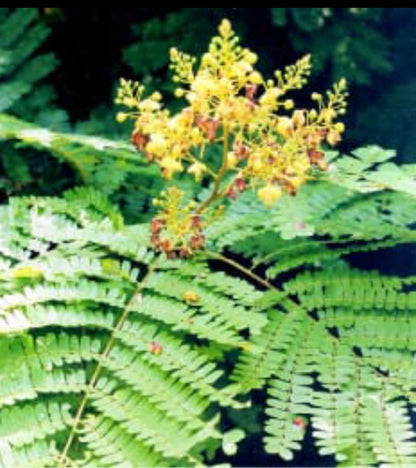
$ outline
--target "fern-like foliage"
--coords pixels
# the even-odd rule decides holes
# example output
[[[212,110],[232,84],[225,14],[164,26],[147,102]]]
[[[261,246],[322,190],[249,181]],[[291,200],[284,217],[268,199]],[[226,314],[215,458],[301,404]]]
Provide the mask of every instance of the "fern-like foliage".
[[[32,124],[6,114],[0,114],[0,140],[16,143],[25,147],[49,153],[60,162],[70,165],[80,183],[94,187],[112,198],[112,201],[122,208],[123,214],[128,221],[148,221],[154,213],[154,208],[151,202],[164,186],[166,182],[160,175],[159,169],[155,166],[149,165],[143,154],[139,152],[126,140],[112,140],[104,138],[73,133],[56,132],[47,128]],[[184,176],[179,184],[184,189],[191,194],[196,194],[199,187],[191,178]],[[16,157],[24,158],[18,152],[10,162],[10,169],[15,172],[23,166],[16,163]],[[20,181],[28,177],[28,170],[25,166],[19,175]],[[208,157],[216,158],[215,148]]]
[[[408,404],[414,404],[415,392],[415,374],[411,364],[415,347],[416,293],[406,290],[415,282],[415,278],[386,277],[374,272],[357,271],[343,264],[338,267],[331,263],[319,271],[300,274],[285,284],[284,291],[272,291],[259,300],[258,307],[268,311],[269,321],[262,334],[254,338],[252,351],[243,353],[232,378],[245,390],[259,388],[268,383],[267,417],[265,441],[266,451],[277,454],[284,459],[291,459],[305,435],[307,424],[311,424],[320,455],[334,454],[337,461],[350,466],[367,466],[374,463],[382,463],[392,466],[413,466],[416,462],[415,432],[412,427]]]
[[[69,129],[68,114],[63,110],[58,108],[56,104],[57,95],[52,85],[46,81],[50,74],[56,69],[58,61],[53,53],[38,52],[51,32],[44,19],[36,8],[1,8],[0,16],[0,112],[6,111],[31,121],[35,121],[43,126],[63,131]],[[37,186],[40,193],[42,192],[40,180],[62,179],[56,175],[58,164],[50,165],[51,159],[46,154],[39,156],[38,151],[27,151],[23,153],[16,148],[13,142],[3,142],[0,148],[0,190],[8,195],[15,193],[27,192]],[[65,181],[57,180],[54,186],[59,190],[59,185],[65,185]]]
[[[414,370],[415,277],[403,278],[355,268],[350,254],[385,249],[415,242],[416,203],[414,195],[414,167],[401,168],[390,162],[393,153],[372,146],[345,156],[329,154],[333,168],[325,180],[309,182],[294,197],[284,196],[274,210],[263,209],[248,190],[227,207],[226,215],[206,229],[208,250],[191,260],[166,261],[150,250],[148,224],[126,224],[121,210],[94,188],[77,188],[59,197],[16,197],[0,210],[0,428],[0,461],[5,467],[34,465],[49,466],[192,466],[207,462],[210,454],[219,448],[232,455],[243,432],[237,428],[224,432],[221,408],[234,408],[237,424],[239,408],[247,409],[250,391],[267,389],[264,438],[266,451],[288,460],[301,448],[306,432],[310,430],[321,455],[332,455],[337,463],[348,466],[382,464],[389,466],[411,466],[416,464],[415,432],[411,418],[416,402],[416,374]],[[85,170],[85,153],[93,154],[98,160],[123,160],[145,174],[151,174],[140,155],[126,143],[46,131],[3,115],[0,121],[0,136],[43,148]],[[96,167],[85,173],[94,178]]]
[[[54,70],[57,64],[55,56],[51,53],[46,53],[34,56],[33,55],[49,34],[49,30],[47,26],[38,20],[38,11],[34,8],[18,8],[11,12],[4,7],[0,13],[1,17],[0,38],[0,111],[3,112],[15,106],[18,101],[33,90],[35,85]]]
[[[1,349],[0,394],[0,460],[2,466],[54,465],[63,466],[73,463],[83,466],[181,466],[198,464],[208,446],[223,446],[227,452],[232,452],[241,433],[222,431],[219,423],[221,406],[241,407],[235,398],[235,387],[226,384],[220,358],[222,353],[246,346],[243,333],[259,334],[267,318],[251,306],[261,293],[245,281],[210,271],[205,261],[183,264],[157,260],[148,248],[148,227],[141,225],[124,226],[121,215],[104,196],[92,189],[79,189],[66,193],[64,198],[16,198],[0,210],[1,222],[0,345]],[[184,294],[190,290],[197,294],[198,301],[187,303]],[[215,344],[217,352],[213,355],[208,349]]]
[[[241,269],[259,279],[258,272],[264,271],[271,282],[258,281],[270,289],[253,306],[267,314],[268,322],[262,333],[251,340],[251,348],[243,351],[232,376],[243,392],[268,386],[264,443],[266,451],[285,459],[292,459],[295,451],[299,450],[309,426],[320,454],[334,456],[337,463],[347,466],[367,466],[375,464],[386,466],[414,466],[416,462],[416,432],[412,421],[416,384],[414,366],[416,311],[415,277],[386,276],[377,271],[358,270],[347,263],[351,253],[391,248],[400,243],[415,243],[416,200],[413,192],[414,176],[412,172],[382,161],[390,159],[391,153],[369,147],[341,160],[335,176],[328,181],[310,184],[294,198],[287,197],[268,217],[258,207],[255,212],[249,208],[253,202],[249,194],[242,204],[233,205],[231,217],[211,229],[217,245],[243,256],[252,264]],[[394,180],[398,171],[403,175]]]

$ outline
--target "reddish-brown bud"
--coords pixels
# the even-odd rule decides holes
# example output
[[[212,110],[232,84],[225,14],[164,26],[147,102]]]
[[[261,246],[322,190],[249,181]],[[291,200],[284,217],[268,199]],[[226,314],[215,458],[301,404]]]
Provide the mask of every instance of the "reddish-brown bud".
[[[158,234],[153,234],[150,239],[151,243],[155,249],[159,249],[160,247],[160,238]]]
[[[324,157],[324,153],[321,151],[320,151],[313,149],[309,149],[307,152],[308,157],[311,164],[318,164]]]
[[[320,130],[316,131],[315,131],[306,136],[306,141],[309,147],[315,147],[315,148],[319,145],[320,145],[324,137],[322,135],[322,131]]]
[[[170,240],[165,238],[165,239],[160,240],[160,241],[159,245],[161,250],[165,252],[169,252],[172,248],[172,244]]]
[[[177,257],[177,255],[175,251],[174,250],[170,250],[166,252],[166,255],[167,259],[171,260],[175,260]]]
[[[149,140],[149,136],[145,135],[138,130],[137,129],[132,132],[131,139],[132,144],[136,147],[138,151],[143,151]]]
[[[249,110],[252,111],[254,110],[255,106],[255,102],[251,100],[249,100],[247,104]]]
[[[193,214],[191,220],[191,224],[194,229],[201,230],[202,228],[202,221],[200,215],[196,214]]]
[[[297,192],[296,187],[290,182],[286,180],[284,180],[282,186],[283,184],[283,189],[291,196],[295,196]]]
[[[258,86],[254,84],[247,84],[245,87],[245,94],[247,98],[251,101],[254,101],[255,95],[257,91],[258,87]]]
[[[191,252],[189,248],[185,246],[181,248],[179,252],[179,257],[182,258],[189,258],[191,256]]]
[[[149,343],[148,347],[148,351],[152,354],[159,355],[162,353],[163,349],[162,345],[159,343],[155,341],[153,341]]]
[[[215,139],[217,131],[219,125],[219,121],[216,119],[209,117],[202,116],[198,115],[195,119],[195,122],[198,127],[202,130],[207,138],[211,141]]]
[[[301,430],[305,430],[306,426],[306,422],[305,419],[299,416],[296,417],[292,419],[294,420],[292,421],[293,425],[300,429]]]
[[[190,240],[191,242],[191,247],[196,250],[198,249],[202,249],[205,245],[205,239],[204,235],[200,234],[199,234],[192,236]]]
[[[239,192],[243,192],[246,188],[246,184],[245,180],[241,178],[237,178],[235,181],[235,186]]]
[[[166,223],[165,220],[154,218],[151,223],[151,230],[152,234],[156,234],[160,233],[160,232]]]
[[[328,170],[328,163],[323,159],[319,159],[321,160],[317,161],[317,166],[322,170]]]
[[[237,195],[236,191],[234,187],[231,187],[227,190],[226,195],[228,198],[233,200],[236,199],[236,195]]]
[[[249,146],[246,145],[239,141],[235,141],[233,145],[233,150],[236,155],[239,159],[244,159],[248,157],[250,150]]]

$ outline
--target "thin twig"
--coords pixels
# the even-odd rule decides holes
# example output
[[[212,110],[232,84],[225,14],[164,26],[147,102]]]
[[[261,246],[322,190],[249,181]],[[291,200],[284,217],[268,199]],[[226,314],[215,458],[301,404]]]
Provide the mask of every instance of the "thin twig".
[[[215,200],[219,197],[220,193],[220,188],[223,177],[227,169],[228,147],[228,127],[226,123],[224,123],[223,130],[224,134],[223,139],[224,137],[223,155],[222,164],[220,169],[215,179],[214,186],[210,196],[196,209],[196,213],[201,213]]]
[[[79,426],[89,398],[97,382],[105,359],[107,358],[115,340],[115,335],[123,326],[128,316],[134,302],[142,290],[146,281],[155,268],[158,257],[156,257],[150,264],[147,272],[132,294],[125,306],[121,315],[113,330],[109,339],[103,351],[98,358],[98,362],[85,391],[84,396],[77,411],[73,425],[63,450],[60,455],[60,458],[63,463],[63,467],[67,466],[67,454],[75,438],[76,433]]]

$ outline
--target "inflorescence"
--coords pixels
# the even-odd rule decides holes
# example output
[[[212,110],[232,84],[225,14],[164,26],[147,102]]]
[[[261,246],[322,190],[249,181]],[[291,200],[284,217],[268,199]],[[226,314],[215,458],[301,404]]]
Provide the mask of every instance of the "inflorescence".
[[[174,83],[179,83],[174,94],[188,103],[182,110],[173,115],[161,105],[162,95],[156,92],[144,98],[144,87],[138,83],[122,79],[115,102],[125,106],[130,110],[117,113],[117,121],[122,122],[128,118],[134,119],[135,127],[132,133],[132,142],[139,151],[143,152],[148,160],[159,165],[163,176],[170,181],[176,173],[187,171],[200,183],[205,177],[213,180],[211,196],[198,204],[195,200],[183,206],[184,193],[174,186],[163,192],[160,199],[153,201],[162,209],[151,225],[151,237],[154,248],[164,252],[171,258],[189,256],[206,245],[202,227],[225,206],[215,206],[217,200],[234,199],[241,192],[253,188],[265,206],[270,207],[280,198],[283,192],[293,195],[303,183],[312,177],[312,170],[324,171],[328,168],[322,147],[324,143],[334,146],[340,141],[345,125],[336,119],[346,113],[346,80],[342,79],[324,96],[315,92],[310,96],[316,104],[313,109],[295,109],[294,101],[285,97],[289,91],[302,88],[306,83],[311,70],[310,55],[305,56],[283,71],[276,71],[274,79],[266,80],[254,67],[258,56],[246,48],[241,47],[229,21],[224,18],[219,27],[219,35],[213,38],[197,69],[195,58],[172,47],[170,55]],[[209,145],[223,145],[223,155],[220,167],[210,167],[205,156]]]

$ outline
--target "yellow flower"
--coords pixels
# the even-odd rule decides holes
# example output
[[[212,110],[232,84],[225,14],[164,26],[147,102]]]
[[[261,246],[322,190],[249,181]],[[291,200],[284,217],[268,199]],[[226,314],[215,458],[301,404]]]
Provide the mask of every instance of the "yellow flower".
[[[249,161],[249,168],[256,172],[259,171],[261,171],[263,168],[263,164],[262,160],[261,155],[257,153],[254,153],[250,156]]]
[[[160,93],[153,92],[145,98],[143,85],[130,80],[121,80],[115,103],[133,107],[134,112],[118,113],[116,119],[120,122],[133,115],[136,121],[132,141],[139,150],[144,151],[147,159],[159,165],[164,176],[169,180],[176,172],[185,171],[194,176],[197,182],[211,177],[215,180],[214,193],[196,208],[182,207],[182,199],[172,190],[166,200],[157,201],[157,205],[167,220],[166,229],[169,237],[153,239],[153,244],[173,257],[178,255],[184,258],[205,244],[205,238],[199,226],[192,235],[188,232],[192,210],[202,215],[219,195],[232,197],[237,188],[223,192],[219,189],[233,170],[238,172],[236,179],[245,186],[258,187],[257,195],[266,206],[272,206],[281,196],[283,191],[294,196],[299,186],[308,180],[312,164],[324,170],[326,166],[321,145],[326,141],[331,145],[339,143],[345,125],[337,121],[337,116],[346,113],[346,80],[340,81],[324,94],[312,93],[316,109],[296,109],[294,102],[285,97],[289,91],[303,88],[311,69],[310,56],[305,56],[295,63],[275,72],[273,79],[266,80],[255,67],[257,55],[240,45],[229,21],[224,18],[219,27],[219,34],[213,38],[198,67],[195,58],[172,47],[170,54],[174,83],[180,83],[174,94],[185,99],[182,111],[172,113],[163,107]],[[210,144],[223,143],[223,159],[218,165],[208,157]],[[216,174],[216,167],[223,168]],[[162,247],[169,241],[169,248]]]
[[[306,121],[305,115],[304,111],[300,110],[296,110],[293,114],[293,121],[294,125],[299,126],[297,127],[305,125]]]
[[[175,172],[179,172],[183,170],[183,167],[180,162],[170,157],[166,157],[161,160],[160,164],[163,169],[163,174],[166,179],[170,180]]]
[[[183,298],[185,302],[190,303],[195,303],[199,301],[199,296],[192,290],[188,290],[183,294]]]
[[[254,53],[248,50],[244,58],[250,65],[254,65],[257,62],[258,58],[257,54]]]
[[[160,92],[156,91],[152,94],[151,98],[156,101],[160,101],[162,98],[162,96]]]
[[[151,135],[151,138],[149,142],[146,146],[146,151],[157,156],[162,156],[166,153],[167,147],[167,142],[165,136],[161,134],[156,133]]]
[[[123,112],[118,112],[116,116],[116,120],[117,122],[122,123],[128,118],[128,114],[127,114]]]
[[[219,28],[219,32],[221,36],[221,37],[225,38],[227,37],[231,34],[232,30],[230,21],[227,19],[223,19],[220,24]]]
[[[293,186],[296,190],[297,189],[305,182],[305,178],[303,177],[292,177],[291,179],[290,177],[290,182]]]
[[[341,122],[337,122],[335,125],[335,130],[340,133],[343,133],[345,130],[345,125]]]
[[[181,88],[176,88],[174,92],[175,96],[179,98],[183,97],[185,94],[186,92],[187,91]]]
[[[333,109],[329,108],[327,108],[322,110],[320,116],[320,120],[322,120],[329,125],[336,116],[336,112]]]
[[[290,118],[286,117],[280,117],[278,121],[277,128],[278,133],[283,136],[283,137],[288,138],[292,135],[293,131],[293,122]]]
[[[261,84],[263,81],[263,79],[260,73],[256,71],[253,71],[249,76],[249,81],[253,84]]]
[[[341,89],[343,89],[347,87],[347,82],[345,78],[341,78],[339,82],[339,85]]]
[[[19,268],[12,271],[11,276],[14,278],[38,278],[43,276],[43,272],[41,270],[34,268],[30,266],[24,266]]]
[[[127,107],[131,108],[137,106],[138,102],[137,99],[136,99],[132,97],[127,97],[123,100],[123,104]]]
[[[232,151],[231,151],[227,153],[227,157],[226,164],[227,169],[231,169],[235,168],[238,162],[238,158],[234,152]]]
[[[341,138],[340,133],[335,130],[330,130],[328,133],[326,138],[328,143],[332,146],[333,146],[340,142]]]
[[[287,99],[284,103],[284,108],[287,110],[289,110],[293,108],[294,106],[294,101],[290,99]]]
[[[179,53],[176,47],[171,47],[169,53],[170,51],[170,59],[173,60],[177,59],[179,55]]]
[[[196,183],[197,182],[199,182],[202,178],[203,173],[205,172],[207,168],[205,164],[195,161],[188,169],[188,173],[194,174]]]
[[[278,186],[270,184],[269,184],[264,187],[258,190],[257,194],[260,199],[264,204],[265,206],[270,208],[281,196],[282,195],[282,191]]]

